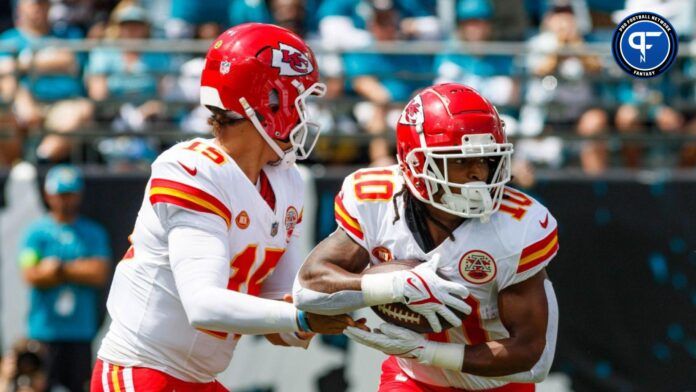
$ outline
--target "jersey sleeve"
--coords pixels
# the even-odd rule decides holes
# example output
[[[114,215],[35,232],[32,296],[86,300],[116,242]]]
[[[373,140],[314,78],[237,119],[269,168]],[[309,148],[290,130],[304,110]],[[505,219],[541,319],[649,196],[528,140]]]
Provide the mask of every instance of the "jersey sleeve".
[[[368,249],[359,213],[358,204],[355,194],[353,180],[354,175],[349,175],[344,181],[341,190],[335,198],[334,209],[335,219],[339,227],[343,229],[352,239],[364,248]]]
[[[210,232],[226,233],[230,228],[232,220],[232,212],[225,201],[224,194],[212,177],[215,169],[206,168],[204,162],[191,154],[182,154],[174,159],[164,159],[156,161],[153,165],[147,196],[163,228],[168,231],[177,226],[186,226],[200,228]]]
[[[557,221],[544,206],[535,210],[530,216],[528,220],[522,242],[522,247],[520,252],[515,270],[506,281],[501,289],[521,282],[533,276],[547,266],[557,253],[559,248],[557,229]]]

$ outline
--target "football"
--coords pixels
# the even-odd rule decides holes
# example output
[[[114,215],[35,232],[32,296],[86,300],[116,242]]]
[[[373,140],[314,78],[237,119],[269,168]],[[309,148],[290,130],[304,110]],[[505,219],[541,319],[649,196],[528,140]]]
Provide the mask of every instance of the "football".
[[[425,317],[411,310],[404,303],[392,303],[373,306],[371,308],[382,320],[414,331],[420,333],[433,333],[432,328]],[[407,270],[419,265],[422,261],[414,259],[404,259],[391,261],[370,267],[362,274],[371,274],[391,272],[402,270]],[[453,326],[443,318],[438,315],[443,331]],[[466,318],[466,315],[451,307],[449,307],[456,315],[462,319]]]

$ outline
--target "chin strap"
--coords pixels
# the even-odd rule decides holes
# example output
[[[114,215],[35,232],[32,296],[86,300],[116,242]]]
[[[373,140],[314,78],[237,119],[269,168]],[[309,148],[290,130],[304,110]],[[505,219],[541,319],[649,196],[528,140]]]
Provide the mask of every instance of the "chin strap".
[[[247,116],[261,136],[279,157],[279,161],[275,162],[273,166],[278,166],[286,169],[292,166],[296,160],[296,155],[294,149],[291,149],[287,151],[283,151],[273,138],[270,137],[261,124],[255,112],[243,96],[239,101],[244,109]]]
[[[448,208],[459,212],[470,213],[480,213],[491,210],[493,206],[493,201],[489,191],[485,187],[485,183],[481,181],[469,182],[466,187],[461,188],[461,194],[456,194],[452,193],[449,187],[444,187],[445,193],[442,197],[442,203]],[[488,218],[487,215],[481,218]]]

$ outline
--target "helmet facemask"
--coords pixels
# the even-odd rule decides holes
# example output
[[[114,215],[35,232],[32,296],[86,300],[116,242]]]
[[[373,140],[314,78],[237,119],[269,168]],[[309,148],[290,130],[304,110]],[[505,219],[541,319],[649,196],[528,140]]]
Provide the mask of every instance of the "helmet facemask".
[[[244,97],[240,99],[240,103],[244,108],[247,116],[257,130],[274,151],[281,158],[274,164],[284,168],[288,168],[292,166],[296,160],[303,160],[308,158],[317,142],[321,131],[319,123],[312,119],[307,108],[307,100],[311,97],[323,97],[326,91],[326,85],[322,83],[318,82],[313,83],[309,88],[305,89],[301,82],[296,80],[291,83],[298,91],[298,95],[293,102],[299,118],[297,123],[290,132],[288,138],[291,143],[292,147],[284,151],[266,131],[258,118],[256,113]]]
[[[511,179],[511,157],[513,150],[512,143],[497,143],[491,134],[470,134],[463,136],[461,145],[454,146],[428,147],[421,133],[421,146],[410,151],[404,160],[414,180],[420,180],[425,187],[427,199],[418,191],[409,176],[405,176],[407,184],[415,196],[422,201],[450,214],[466,218],[479,218],[484,222],[488,220],[491,215],[499,209],[505,185]],[[484,181],[477,181],[462,183],[450,181],[448,167],[450,160],[461,159],[475,159],[480,158],[490,160],[488,178]],[[440,200],[436,201],[436,196],[442,188]]]
[[[299,122],[291,131],[289,137],[293,151],[297,160],[303,160],[308,158],[317,143],[321,130],[320,124],[315,120],[311,114],[312,110],[308,108],[307,100],[313,97],[323,97],[326,92],[326,85],[318,82],[311,85],[308,89],[304,90],[301,83],[293,83],[301,92],[295,100],[294,104],[299,116]]]

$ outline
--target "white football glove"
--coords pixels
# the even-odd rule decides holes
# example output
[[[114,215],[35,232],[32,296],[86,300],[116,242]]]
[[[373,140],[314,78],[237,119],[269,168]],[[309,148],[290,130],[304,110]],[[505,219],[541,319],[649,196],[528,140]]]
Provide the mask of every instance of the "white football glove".
[[[356,342],[381,351],[386,354],[406,358],[416,359],[420,364],[458,371],[461,371],[464,358],[465,346],[461,344],[443,343],[429,341],[416,332],[384,322],[376,332],[369,332],[353,327],[348,327],[344,330],[344,334]]]
[[[410,270],[399,271],[362,276],[361,286],[365,303],[370,306],[396,302],[401,302],[407,305],[411,310],[424,316],[431,326],[434,332],[441,332],[442,326],[437,316],[440,315],[454,327],[459,327],[462,323],[461,319],[446,306],[450,306],[468,315],[471,311],[471,307],[462,300],[453,296],[454,293],[465,299],[469,294],[468,289],[463,285],[448,281],[438,276],[436,272],[439,264],[440,256],[437,254],[428,261],[421,264]]]
[[[300,332],[284,332],[279,334],[281,340],[291,347],[297,347],[307,349],[312,339],[315,335],[314,333]]]

